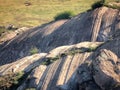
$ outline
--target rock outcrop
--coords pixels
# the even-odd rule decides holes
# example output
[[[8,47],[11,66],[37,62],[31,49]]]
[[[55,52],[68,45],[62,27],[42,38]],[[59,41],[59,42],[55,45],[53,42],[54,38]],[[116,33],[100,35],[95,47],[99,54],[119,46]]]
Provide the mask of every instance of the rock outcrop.
[[[101,42],[82,42],[84,43],[74,44],[76,45],[65,46],[59,47],[51,51],[47,54],[47,53],[42,54],[42,53],[27,57],[7,65],[4,65],[0,67],[1,75],[6,75],[10,73],[13,69],[17,71],[11,73],[14,73],[23,71],[26,73],[30,71],[31,72],[21,85],[16,89],[19,90],[23,90],[33,88],[37,90],[119,90],[120,88],[120,77],[119,73],[120,73],[119,57],[117,57],[117,55],[111,51],[106,49],[100,49],[99,51],[99,48],[103,47],[105,43],[104,44]],[[43,65],[46,60],[48,59],[53,60],[51,59],[56,58],[52,64],[47,65],[49,66]],[[94,50],[89,49],[94,47],[96,47],[96,49]],[[15,66],[20,66],[19,69]],[[58,51],[56,54],[55,51]],[[22,62],[22,66],[21,64]]]
[[[27,31],[28,30],[30,29],[26,27],[23,27],[21,28],[9,31],[6,32],[1,34],[0,39],[0,45],[4,44],[5,43],[10,42],[10,40],[12,40],[17,37],[18,34],[21,34]],[[3,28],[4,28],[4,27],[3,26]]]
[[[118,57],[112,52],[110,50],[102,49],[98,52],[98,54],[95,58],[93,54],[91,57],[92,58],[86,59],[86,61],[81,65],[80,65],[77,71],[77,73],[75,79],[78,83],[79,87],[79,90],[119,90],[120,88],[120,76],[119,72],[120,74],[120,70],[119,66],[120,68],[119,62],[120,62]]]
[[[99,46],[103,44],[103,42],[81,42],[83,43],[75,44],[76,45],[62,46],[57,48],[48,53],[49,54],[43,53],[37,54],[30,56],[28,56],[22,59],[18,60],[17,61],[10,64],[5,65],[1,66],[0,67],[0,72],[1,76],[6,75],[10,73],[15,73],[22,72],[27,73],[31,71],[30,75],[28,77],[24,82],[18,89],[19,90],[24,90],[28,88],[35,88],[38,90],[59,90],[60,88],[63,90],[73,90],[74,88],[78,88],[76,87],[76,83],[74,80],[75,74],[74,74],[80,64],[81,65],[93,52],[91,48],[95,48],[95,49]],[[49,59],[50,60],[55,59],[53,63],[46,66],[45,62]],[[57,51],[57,53],[54,52]],[[67,49],[64,49],[65,48]]]
[[[111,90],[116,89],[114,88],[118,86],[115,86],[120,84],[120,64],[119,64],[120,62],[118,58],[114,53],[109,50],[104,49],[101,49],[100,53],[99,51],[99,54],[93,62],[94,75],[93,77],[95,81],[101,88],[101,89],[105,90],[109,90],[108,89],[110,90],[113,89]],[[120,85],[119,88],[120,90]]]
[[[41,54],[33,54],[35,55],[25,57],[17,61],[10,64],[7,64],[0,67],[0,75],[3,75],[11,73],[16,73],[21,71],[28,72],[32,69],[38,66],[39,66],[39,65],[42,61],[42,59],[48,54],[44,53],[39,53]]]
[[[108,7],[103,7],[79,15],[75,17],[70,20],[59,21],[50,23],[50,24],[32,29],[20,35],[11,41],[4,45],[4,47],[0,46],[0,61],[1,59],[0,66],[0,77],[4,77],[4,75],[15,74],[20,72],[24,72],[24,76],[20,78],[23,80],[22,83],[17,82],[17,87],[13,87],[17,90],[35,89],[36,90],[120,90],[120,33],[120,11],[116,9],[106,8]],[[29,51],[31,47],[35,47],[39,49],[39,54],[30,55]],[[4,87],[0,83],[0,89]],[[103,42],[96,42],[101,41]],[[23,77],[26,76],[26,78]]]
[[[30,30],[26,32],[21,35],[19,35],[15,38],[10,41],[6,44],[1,45],[0,48],[0,61],[3,63],[0,63],[0,65],[12,62],[18,59],[28,55],[31,48],[34,47],[38,48],[40,52],[48,52],[53,49],[59,46],[76,44],[84,41],[106,41],[111,38],[111,35],[120,28],[120,24],[119,20],[120,14],[119,10],[105,7],[103,7],[101,8],[96,9],[93,11],[91,11],[80,14],[73,18],[69,20],[63,20],[47,24],[40,27],[33,28]],[[23,53],[23,56],[20,55],[20,53]]]

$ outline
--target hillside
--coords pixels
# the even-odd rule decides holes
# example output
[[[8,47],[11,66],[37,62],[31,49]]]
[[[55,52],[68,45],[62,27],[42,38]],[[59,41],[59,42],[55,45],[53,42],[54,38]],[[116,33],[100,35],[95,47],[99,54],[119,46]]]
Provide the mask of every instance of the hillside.
[[[93,10],[89,10],[83,13],[78,14],[70,19],[59,20],[50,22],[42,25],[30,28],[23,27],[15,31],[16,32],[6,34],[8,38],[4,40],[0,40],[0,90],[120,90],[120,9],[115,9],[108,7],[102,6],[104,7],[97,8]],[[67,1],[61,0],[60,1],[67,3]],[[16,1],[16,5],[17,3],[19,1]],[[70,1],[72,2],[72,0],[67,0]],[[50,0],[46,0],[46,2],[48,1]],[[52,0],[50,1],[56,1]],[[119,7],[119,3],[118,4]]]
[[[14,31],[16,28],[27,27],[32,27],[41,25],[49,22],[54,21],[55,16],[56,16],[61,13],[68,12],[69,12],[73,15],[70,16],[74,16],[82,12],[85,12],[91,9],[91,6],[98,1],[101,1],[99,0],[66,0],[44,0],[46,1],[40,0],[21,0],[23,1],[15,0],[0,0],[0,38],[2,34],[7,32],[8,33],[12,31],[6,30],[7,29],[5,28],[12,24]],[[115,1],[119,2],[118,1],[120,0],[105,0],[105,5],[111,7],[116,8],[120,8],[119,5],[114,4],[110,4]]]
[[[119,60],[120,55],[119,52],[120,48],[119,44],[120,32],[119,30],[113,35],[113,39],[108,42],[82,42],[77,44],[62,46],[59,47],[54,49],[48,53],[40,53],[25,57],[15,62],[1,66],[0,67],[0,75],[1,75],[0,79],[2,83],[0,85],[0,89],[3,90],[31,90],[119,90],[120,88],[119,83],[120,85],[120,74],[119,76],[120,68],[120,58]],[[10,86],[12,83],[14,85],[10,87]],[[12,80],[10,83],[9,80]],[[14,80],[11,78],[16,79]],[[11,87],[10,88],[10,89],[7,88]]]
[[[119,10],[115,9],[107,8],[108,7],[104,7],[91,11],[77,15],[77,16],[69,20],[63,20],[55,22],[47,23],[49,24],[38,27],[32,28],[26,32],[25,32],[22,34],[17,35],[16,38],[11,39],[11,40],[4,43],[0,45],[0,59],[1,63],[0,64],[4,64],[12,62],[19,58],[21,58],[30,54],[31,49],[37,48],[38,50],[38,52],[48,52],[56,47],[66,45],[70,45],[78,43],[85,41],[94,41],[92,42],[99,41],[106,41],[109,39],[111,39],[111,35],[120,28],[119,23]],[[111,14],[112,12],[112,16]]]

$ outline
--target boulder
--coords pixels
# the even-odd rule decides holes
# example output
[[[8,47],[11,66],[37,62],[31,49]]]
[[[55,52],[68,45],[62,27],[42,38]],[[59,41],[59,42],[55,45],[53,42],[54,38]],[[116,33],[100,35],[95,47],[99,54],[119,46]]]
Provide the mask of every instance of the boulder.
[[[117,86],[118,85],[120,85],[120,70],[119,66],[120,68],[120,61],[116,55],[112,52],[110,50],[102,49],[101,49],[98,55],[94,61],[93,62],[93,71],[94,69],[93,73],[93,77],[94,79],[97,84],[98,85],[100,86],[102,90],[117,90],[115,89]],[[120,88],[120,86],[119,86],[119,90]]]

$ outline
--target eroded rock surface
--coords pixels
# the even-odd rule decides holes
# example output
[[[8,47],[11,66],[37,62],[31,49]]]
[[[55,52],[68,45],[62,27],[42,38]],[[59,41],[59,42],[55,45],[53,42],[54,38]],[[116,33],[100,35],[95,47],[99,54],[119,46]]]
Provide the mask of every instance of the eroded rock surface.
[[[119,75],[120,71],[120,67],[119,69],[120,65],[119,62],[120,62],[118,57],[112,52],[110,50],[102,49],[98,52],[98,54],[95,58],[94,55],[91,55],[88,60],[88,57],[83,64],[81,64],[77,70],[76,74],[75,79],[79,86],[79,90],[119,90],[120,88],[120,73]]]
[[[102,7],[92,11],[81,14],[75,17],[70,20],[63,20],[55,22],[50,23],[46,25],[32,29],[20,35],[16,38],[4,45],[0,46],[0,66],[0,76],[6,75],[12,73],[24,72],[24,75],[28,74],[22,84],[18,85],[17,90],[33,89],[38,90],[120,90],[120,21],[120,11],[116,9],[106,8],[108,7]],[[26,55],[30,55],[29,52],[32,47],[35,47],[39,49],[39,54],[28,56]],[[93,41],[91,42],[83,42],[85,41]],[[97,42],[95,41],[105,41],[103,42]],[[7,65],[1,65],[5,63]],[[45,52],[47,53],[40,53]]]
[[[109,90],[107,89],[114,90],[119,90],[120,88],[120,63],[119,58],[116,54],[109,50],[105,49],[101,49],[97,48],[97,50],[93,51],[83,50],[84,47],[85,48],[89,48],[94,46],[97,47],[102,47],[105,45],[101,42],[84,42],[82,43],[81,43],[73,45],[59,47],[51,51],[47,54],[47,53],[36,54],[19,60],[15,62],[10,64],[4,65],[0,67],[1,75],[4,75],[10,73],[13,69],[16,70],[14,73],[23,71],[26,73],[30,71],[32,71],[31,72],[21,85],[19,86],[17,90],[23,90],[33,88],[37,90]],[[56,59],[52,63],[47,66],[41,64],[45,64],[42,62],[46,62],[47,59],[52,60],[52,58]],[[56,55],[54,52],[54,51],[58,51]],[[66,48],[65,51],[64,49],[63,51],[64,47]],[[77,52],[79,51],[80,49],[80,52]],[[81,52],[82,49],[83,51]],[[18,66],[20,67],[15,67]],[[72,50],[72,54],[71,52]]]
[[[32,69],[36,67],[36,66],[40,66],[39,65],[42,61],[42,59],[48,54],[44,53],[39,53],[41,54],[33,54],[35,55],[25,57],[15,62],[1,66],[0,67],[0,75],[3,75],[11,73],[16,73],[21,71],[28,72]]]
[[[93,67],[94,71],[93,71],[94,73],[93,77],[96,83],[100,86],[102,90],[109,90],[107,89],[112,90],[110,89],[115,90],[113,89],[118,86],[115,85],[119,85],[120,83],[120,67],[119,69],[120,65],[120,61],[116,55],[112,52],[110,50],[102,49],[99,54],[97,58],[93,61]]]
[[[0,61],[3,63],[0,63],[0,65],[12,62],[21,57],[20,53],[23,53],[22,57],[29,55],[29,52],[32,47],[34,47],[38,48],[40,52],[48,52],[53,49],[59,46],[76,44],[84,41],[106,41],[110,38],[112,34],[120,28],[120,24],[119,20],[120,14],[119,10],[105,7],[101,7],[101,8],[96,9],[93,11],[86,12],[78,15],[69,20],[63,20],[47,24],[40,27],[32,28],[32,29],[13,39],[9,42],[7,44],[3,45],[0,46]]]
[[[64,50],[66,51],[62,51],[64,46],[57,48],[53,50],[49,53],[48,54],[44,53],[37,54],[30,56],[24,58],[12,63],[5,65],[4,65],[0,67],[0,71],[1,75],[5,75],[11,73],[9,72],[15,73],[23,71],[26,73],[30,71],[31,71],[30,75],[28,75],[28,77],[21,86],[19,86],[18,90],[23,90],[29,88],[35,88],[38,90],[55,90],[59,89],[66,90],[74,90],[72,89],[77,88],[76,86],[76,82],[74,81],[75,73],[76,69],[77,71],[78,66],[82,64],[93,52],[94,51],[90,51],[84,50],[83,49],[83,48],[87,49],[95,47],[96,48],[103,44],[103,42],[84,42],[78,44],[65,46],[66,47],[68,47]],[[51,64],[47,66],[41,64],[45,64],[42,62],[44,62],[48,59],[52,60],[52,58],[55,58],[55,61]],[[57,49],[58,53],[56,54],[52,51],[56,51]],[[76,52],[77,49],[80,50],[80,52]],[[83,51],[81,52],[82,49]],[[72,50],[72,54],[71,52]],[[57,57],[59,58],[56,58]]]

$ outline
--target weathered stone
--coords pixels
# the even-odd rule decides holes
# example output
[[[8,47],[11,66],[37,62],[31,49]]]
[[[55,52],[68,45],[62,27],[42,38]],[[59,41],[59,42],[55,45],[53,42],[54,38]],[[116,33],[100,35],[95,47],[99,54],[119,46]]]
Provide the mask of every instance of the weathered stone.
[[[76,44],[77,43],[87,41],[107,41],[113,33],[119,29],[120,28],[119,15],[120,11],[119,10],[105,7],[101,7],[93,11],[91,11],[84,13],[78,15],[69,20],[63,20],[47,24],[40,27],[36,27],[29,30],[20,35],[19,35],[15,38],[14,38],[5,45],[3,46],[5,47],[0,46],[0,65],[12,62],[16,60],[22,56],[19,55],[22,50],[24,52],[24,56],[26,56],[30,53],[28,52],[33,46],[37,46],[38,49],[42,52],[48,52],[53,49],[59,46]]]
[[[46,71],[46,66],[45,65],[41,65],[37,67],[31,72],[31,73],[27,79],[28,80],[24,81],[24,83],[20,86],[19,86],[17,90],[23,90],[29,88],[37,88],[37,86],[39,83],[39,81],[44,73],[45,69]]]
[[[84,53],[82,54],[70,55],[63,57],[60,58],[60,59],[49,66],[47,68],[43,75],[43,76],[40,81],[38,85],[38,90],[58,90],[56,89],[61,90],[74,90],[75,87],[76,89],[75,84],[76,84],[75,81],[75,76],[74,74],[79,65],[83,63],[84,61],[91,53]]]
[[[30,56],[25,57],[15,62],[1,66],[0,67],[0,75],[3,75],[11,73],[15,73],[23,71],[25,72],[29,72],[29,71],[37,66],[39,66],[39,65],[42,61],[42,59],[48,54],[44,53],[39,53],[41,54],[37,54]]]
[[[117,61],[118,63],[118,59],[116,55],[112,52],[110,50],[102,49],[99,53],[98,58],[97,56],[93,62],[93,71],[94,69],[93,74],[94,74],[93,76],[96,83],[100,86],[102,90],[112,90],[110,89],[114,90],[113,89],[116,85],[120,84],[120,68],[118,68]]]
[[[40,27],[33,28],[19,35],[15,38],[0,46],[0,66],[0,75],[4,75],[10,73],[16,73],[22,71],[27,72],[31,71],[26,80],[19,86],[17,90],[24,90],[28,88],[34,88],[37,90],[119,90],[120,88],[120,51],[120,38],[119,31],[120,25],[119,18],[120,12],[119,10],[103,7],[92,11],[81,14],[75,17],[70,20],[63,20],[47,24]],[[28,57],[30,49],[35,46],[42,52],[48,52],[44,53],[36,54]],[[52,60],[50,59],[55,58],[52,64],[47,66],[41,65],[47,59]],[[103,44],[103,42],[94,42],[97,41],[108,41]],[[84,41],[95,41],[93,42],[82,42]],[[21,57],[23,59],[16,60]],[[1,65],[5,63],[7,65]]]

